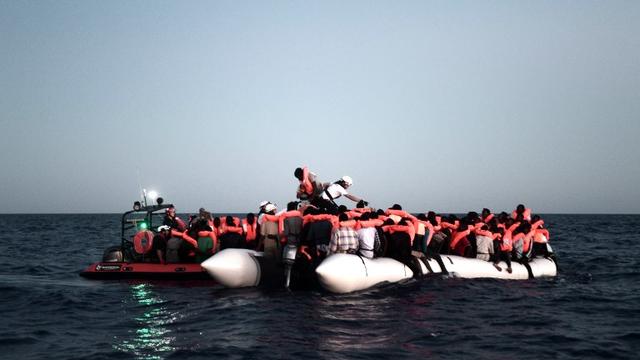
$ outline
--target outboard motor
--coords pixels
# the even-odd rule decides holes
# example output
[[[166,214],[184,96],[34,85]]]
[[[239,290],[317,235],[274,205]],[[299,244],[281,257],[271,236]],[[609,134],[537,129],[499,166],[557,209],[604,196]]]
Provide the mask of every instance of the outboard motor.
[[[122,248],[119,246],[113,246],[106,249],[103,254],[102,262],[124,262],[124,254]]]
[[[282,260],[285,266],[285,287],[288,289],[290,285],[291,272],[293,264],[294,264],[297,252],[297,246],[293,245],[286,245],[283,250]]]

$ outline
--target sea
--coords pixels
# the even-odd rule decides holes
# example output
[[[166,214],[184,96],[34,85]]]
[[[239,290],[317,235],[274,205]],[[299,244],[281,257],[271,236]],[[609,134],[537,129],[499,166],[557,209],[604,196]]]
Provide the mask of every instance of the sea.
[[[119,244],[120,214],[86,215],[0,215],[0,359],[343,359],[640,359],[640,215],[542,215],[551,233],[551,243],[558,256],[560,274],[555,278],[516,281],[484,279],[427,278],[346,295],[336,295],[321,291],[293,291],[260,288],[226,289],[212,283],[123,281],[98,281],[81,278],[77,274],[93,262],[100,260],[104,249]]]

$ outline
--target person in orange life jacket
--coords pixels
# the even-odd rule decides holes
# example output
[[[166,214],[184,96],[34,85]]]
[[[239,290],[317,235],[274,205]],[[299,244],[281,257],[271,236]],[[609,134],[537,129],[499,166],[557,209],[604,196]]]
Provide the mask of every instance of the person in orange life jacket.
[[[321,195],[325,188],[325,184],[321,183],[317,178],[317,175],[314,173],[309,171],[305,166],[304,168],[296,168],[294,172],[294,176],[300,183],[296,193],[297,198],[303,201],[311,201],[315,198]]]
[[[165,216],[163,220],[163,225],[167,225],[172,229],[182,232],[187,229],[185,222],[176,215],[176,210],[174,206],[170,206],[172,207],[167,208],[165,212]]]
[[[283,235],[286,239],[288,245],[298,246],[300,242],[300,237],[302,230],[302,226],[303,220],[301,214],[296,214],[297,210],[298,202],[289,202],[287,205],[287,212],[282,215],[284,218],[282,221],[282,231]],[[292,214],[292,216],[288,216],[285,214]]]
[[[241,233],[243,233],[242,228],[237,226],[232,216],[227,216],[225,219],[225,229],[224,233],[219,236],[220,242],[220,249],[223,250],[229,248],[245,248],[245,243],[244,238]]]
[[[320,208],[329,209],[333,211],[336,211],[338,207],[334,201],[344,195],[347,198],[357,203],[362,200],[358,197],[348,193],[347,189],[353,184],[353,180],[348,176],[343,176],[342,178],[327,187],[320,196],[316,197],[312,203],[313,204]]]
[[[165,264],[165,254],[167,247],[167,242],[171,237],[171,228],[166,225],[162,225],[157,228],[157,234],[154,236],[152,246],[152,253],[156,254],[158,260],[160,264]]]
[[[547,244],[550,238],[549,232],[545,227],[544,229],[544,224],[540,224],[535,230],[533,238],[532,251],[532,257],[539,256],[544,256],[546,257],[555,255],[550,250],[550,248]],[[537,223],[542,219],[537,215],[532,216],[532,223]]]
[[[358,233],[351,227],[342,225],[342,223],[347,222],[350,218],[344,213],[339,214],[339,220],[341,224],[338,228],[333,231],[330,242],[329,249],[329,254],[341,253],[355,254],[358,250],[359,246]]]
[[[483,208],[481,214],[481,221],[487,224],[495,217],[491,210],[487,208]]]
[[[406,263],[410,260],[411,252],[411,238],[410,233],[406,230],[410,225],[405,219],[401,219],[396,225],[391,218],[386,220],[383,226],[388,241],[387,256],[395,259],[404,263]]]
[[[310,255],[314,257],[314,261],[321,261],[328,254],[332,231],[333,231],[333,225],[330,220],[324,219],[323,215],[328,215],[330,211],[311,208],[307,209],[309,215],[317,218],[308,224],[308,227],[302,232],[305,234],[304,241],[308,246],[310,251]],[[334,213],[329,215],[334,215]]]
[[[260,235],[258,247],[264,247],[264,257],[272,259],[279,260],[280,252],[278,221],[267,221],[263,219],[263,221],[260,225]],[[274,204],[269,203],[264,208],[264,215],[270,215],[275,216],[277,209]]]
[[[511,216],[514,220],[519,221],[525,220],[527,221],[531,221],[531,209],[527,208],[522,204],[518,204],[516,208],[512,213]]]
[[[513,234],[512,242],[513,244],[513,251],[512,258],[524,263],[528,261],[530,254],[531,245],[535,231],[532,226],[528,221],[523,221],[516,229]]]
[[[489,225],[483,224],[480,228],[475,231],[476,239],[476,252],[475,257],[482,260],[489,261],[494,254],[494,240],[496,236],[489,229]]]
[[[508,265],[507,272],[511,273],[511,254],[513,250],[513,233],[520,224],[518,223],[514,223],[514,220],[510,218],[507,218],[506,222],[498,225],[498,232],[500,235],[498,238],[502,241],[499,241],[497,249],[494,248],[495,255],[494,266],[500,271],[502,271],[501,267],[498,265],[499,261],[504,260]]]
[[[254,213],[248,213],[242,223],[243,230],[245,235],[245,240],[246,248],[249,249],[255,250],[257,246],[257,238],[258,230],[256,217]]]
[[[466,218],[459,222],[459,227],[452,229],[451,241],[449,245],[450,251],[451,254],[468,257],[470,256],[471,246],[469,239],[473,226],[467,222]]]

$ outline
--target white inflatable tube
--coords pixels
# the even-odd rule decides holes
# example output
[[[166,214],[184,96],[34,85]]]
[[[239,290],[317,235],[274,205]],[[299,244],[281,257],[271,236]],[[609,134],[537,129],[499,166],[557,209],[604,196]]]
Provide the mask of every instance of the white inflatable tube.
[[[392,283],[413,277],[413,272],[405,265],[395,260],[388,258],[382,258],[370,259],[356,255],[340,254],[335,254],[328,257],[317,267],[316,272],[320,283],[326,290],[336,293],[346,293],[366,289],[378,284],[387,282]]]
[[[367,259],[356,255],[336,254],[324,260],[316,270],[320,283],[326,290],[336,293],[345,293],[362,290],[384,282],[392,283],[411,278],[414,274],[407,266],[395,260],[388,258]],[[495,267],[492,262],[471,258],[449,255],[441,255],[442,265],[434,258],[419,260],[423,276],[433,274],[440,274],[456,278],[487,278],[519,280],[542,277],[552,277],[557,275],[557,265],[552,259],[539,257],[531,260],[527,266],[516,262],[512,262],[512,273],[507,272],[507,265],[503,262],[499,263],[500,271]]]
[[[512,261],[512,273],[507,272],[507,266],[505,262],[501,262],[497,265],[502,269],[498,270],[491,262],[473,258],[468,258],[451,255],[442,255],[441,258],[446,271],[443,272],[438,262],[434,259],[422,259],[420,262],[423,274],[435,274],[448,272],[449,276],[457,278],[465,278],[469,279],[478,278],[488,278],[518,280],[525,280],[530,278],[547,277],[552,277],[557,275],[557,265],[552,259],[539,257],[530,260],[528,265],[531,271],[531,275],[525,265]],[[425,262],[429,264],[428,268]]]
[[[259,285],[261,277],[261,268],[256,257],[261,257],[264,253],[251,250],[230,248],[223,250],[204,261],[201,265],[217,282],[226,287],[231,288],[250,287]]]

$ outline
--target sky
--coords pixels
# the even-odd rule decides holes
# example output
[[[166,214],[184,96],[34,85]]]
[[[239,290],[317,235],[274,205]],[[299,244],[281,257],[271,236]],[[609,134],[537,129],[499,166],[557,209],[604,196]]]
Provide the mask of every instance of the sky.
[[[0,1],[0,213],[106,213],[127,211],[143,189],[155,190],[181,212],[195,212],[200,206],[215,212],[256,212],[259,201],[270,200],[282,206],[295,198],[294,168],[306,165],[327,183],[347,174],[355,180],[350,192],[380,209],[399,203],[408,211],[466,212],[487,207],[495,211],[510,211],[521,202],[539,213],[640,213],[640,1],[70,1]]]

